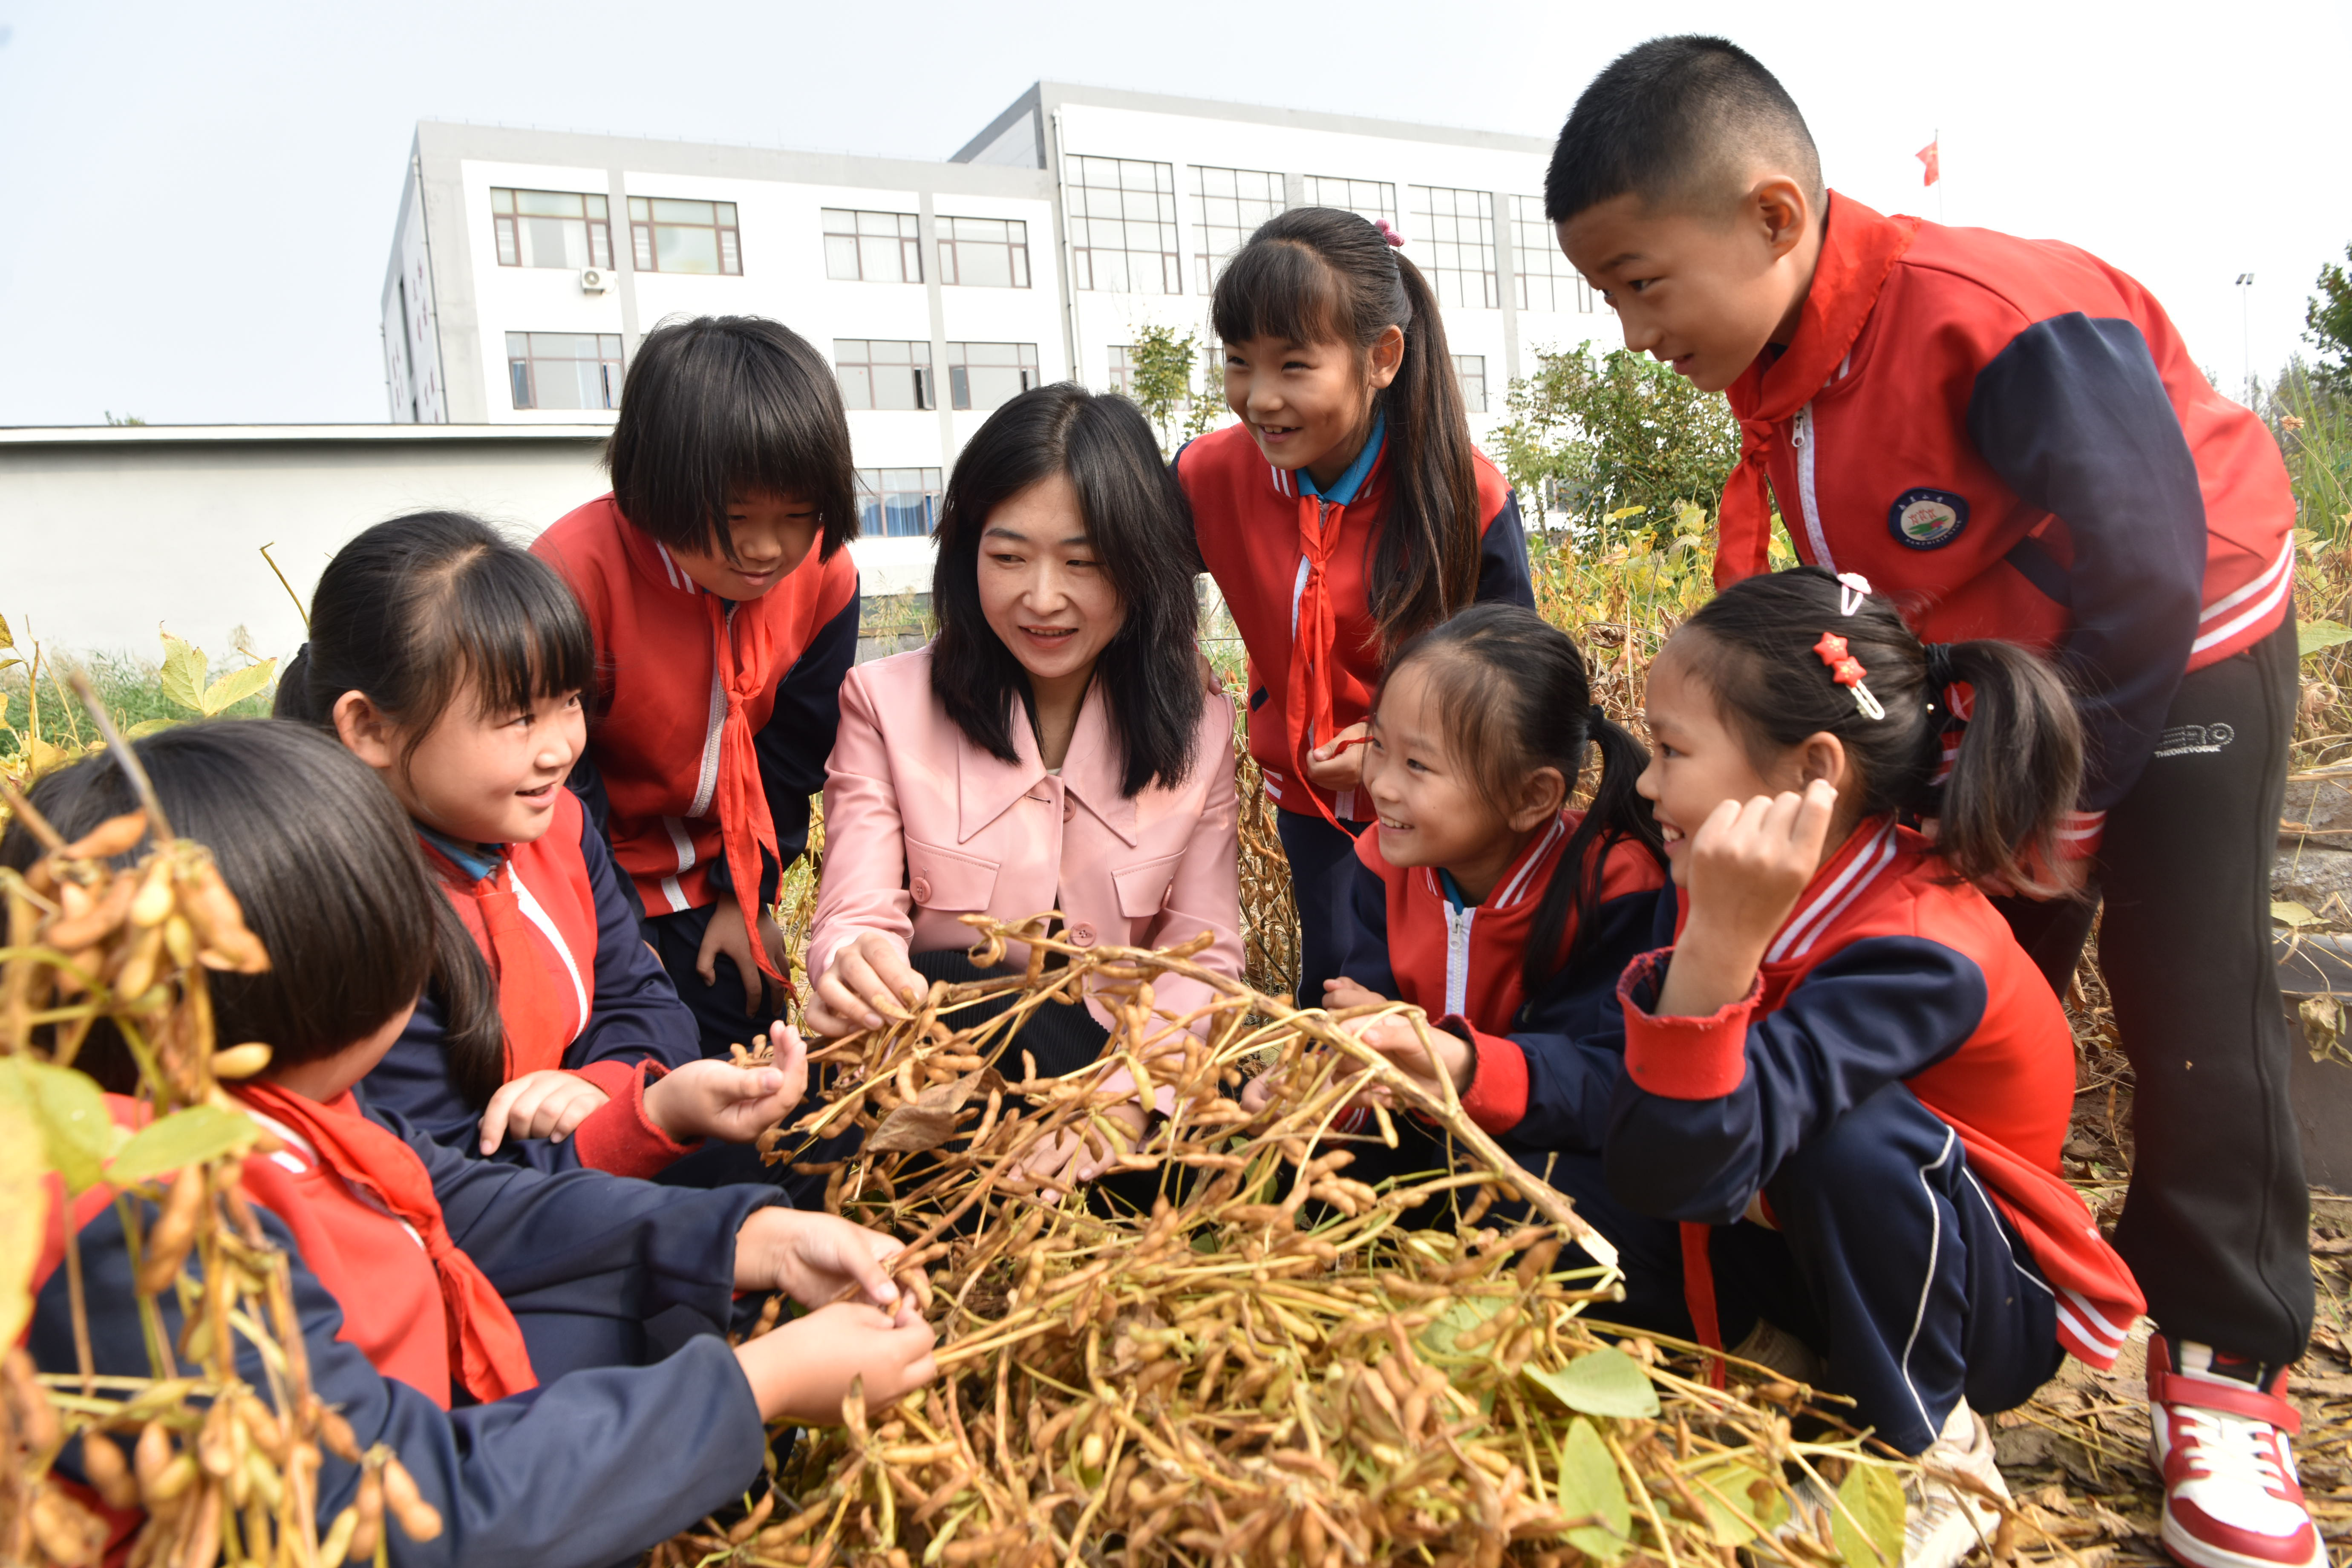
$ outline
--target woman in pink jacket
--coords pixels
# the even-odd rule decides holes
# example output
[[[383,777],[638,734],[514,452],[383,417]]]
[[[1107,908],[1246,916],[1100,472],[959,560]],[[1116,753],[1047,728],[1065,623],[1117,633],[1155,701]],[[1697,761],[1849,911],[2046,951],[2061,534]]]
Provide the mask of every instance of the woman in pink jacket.
[[[976,934],[957,917],[974,912],[1023,921],[1056,910],[1073,944],[1169,945],[1210,932],[1202,965],[1237,977],[1241,970],[1232,704],[1204,694],[1198,674],[1188,505],[1134,404],[1065,384],[1031,390],[998,409],[962,452],[943,500],[933,599],[940,634],[928,647],[855,668],[842,689],[840,727],[827,771],[823,879],[806,965],[816,980],[807,1022],[827,1036],[883,1026],[882,1005],[919,999],[931,981],[982,978],[967,954]],[[1046,1008],[1019,1036],[1041,1076],[1065,1076],[1097,1059],[1110,1015],[1091,996],[1085,1008]],[[1157,1009],[1179,1019],[1208,998],[1197,982],[1155,984]],[[1004,963],[1025,966],[1026,947],[1013,944]]]

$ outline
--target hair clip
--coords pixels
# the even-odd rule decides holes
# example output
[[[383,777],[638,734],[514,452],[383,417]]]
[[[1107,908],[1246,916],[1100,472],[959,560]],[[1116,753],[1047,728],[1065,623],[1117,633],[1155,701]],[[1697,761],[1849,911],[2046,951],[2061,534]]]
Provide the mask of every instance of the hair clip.
[[[1874,721],[1885,718],[1884,708],[1864,684],[1865,668],[1850,655],[1847,639],[1833,633],[1824,632],[1812,649],[1829,668],[1834,681],[1850,689],[1859,710]]]
[[[1391,247],[1402,247],[1406,243],[1404,237],[1400,233],[1385,219],[1374,219],[1374,225]]]
[[[1872,587],[1867,578],[1857,573],[1838,574],[1837,580],[1841,588],[1841,615],[1850,616],[1854,614],[1863,601],[1872,594]]]

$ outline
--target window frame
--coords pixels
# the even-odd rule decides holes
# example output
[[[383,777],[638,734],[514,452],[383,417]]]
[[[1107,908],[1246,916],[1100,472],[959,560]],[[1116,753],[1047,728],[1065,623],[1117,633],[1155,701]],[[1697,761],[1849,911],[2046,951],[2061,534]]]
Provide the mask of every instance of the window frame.
[[[1354,212],[1370,221],[1385,221],[1393,228],[1397,226],[1398,211],[1397,187],[1395,183],[1347,176],[1306,174],[1301,176],[1302,205],[1325,206]],[[1370,195],[1376,200],[1367,203],[1357,198]],[[1328,199],[1342,195],[1346,200]],[[1324,188],[1331,186],[1341,187],[1336,191]]]
[[[937,380],[929,340],[835,340],[833,366],[845,410],[859,412],[931,413],[937,410]],[[872,400],[877,371],[911,371],[914,386],[914,408],[884,407]],[[862,404],[852,402],[850,386],[843,377],[844,371],[854,368],[866,372],[867,401]],[[869,356],[875,343],[885,343],[910,350],[908,361],[877,360]],[[863,357],[852,357],[844,352],[855,344],[863,350]]]
[[[1012,288],[1026,289],[1032,287],[1034,273],[1030,263],[1026,219],[941,214],[937,216],[940,279],[942,287]],[[1003,248],[1008,255],[1008,270],[1014,279],[1007,285],[969,281],[961,277],[962,258],[959,247],[966,246],[988,249]],[[1019,237],[999,240],[963,237],[953,232],[952,226],[964,223],[1002,225],[1009,230],[1019,230]]]
[[[1592,314],[1596,309],[1591,287],[1559,250],[1555,227],[1544,216],[1541,197],[1512,195],[1510,227],[1517,310],[1559,314],[1571,313],[1559,302],[1563,280],[1574,281],[1574,313]],[[1541,279],[1551,304],[1534,304],[1530,277]],[[1544,258],[1541,267],[1531,268],[1527,260],[1531,254]]]
[[[739,204],[715,198],[667,197],[632,194],[627,200],[635,270],[675,277],[743,276]],[[655,230],[666,228],[709,228],[714,232],[713,246],[719,265],[713,273],[659,267],[659,247],[655,239]],[[652,205],[662,202],[688,203],[713,208],[713,222],[708,225],[664,220],[652,213]],[[721,212],[734,216],[735,223],[718,221]],[[646,216],[638,216],[641,207]]]
[[[1069,197],[1066,223],[1070,237],[1074,290],[1181,297],[1184,291],[1172,162],[1072,153],[1064,157],[1064,187]],[[1096,257],[1116,255],[1123,281],[1136,281],[1138,258],[1158,258],[1160,286],[1157,289],[1123,287],[1107,288],[1097,281]],[[1137,228],[1157,228],[1159,242],[1153,249],[1131,245]],[[1129,169],[1150,171],[1151,189],[1130,188],[1126,182]],[[1095,243],[1098,226],[1112,226],[1120,243],[1115,245]],[[1148,199],[1152,216],[1133,216],[1128,209],[1134,198]],[[1115,197],[1116,213],[1097,212],[1097,205]],[[1113,184],[1094,184],[1097,176],[1108,174]]]
[[[887,210],[822,207],[820,211],[820,238],[824,249],[827,280],[885,284],[895,283],[922,285],[925,280],[918,214]],[[897,238],[900,277],[865,276],[865,241],[886,241]],[[859,268],[856,276],[845,276],[835,270],[832,241],[837,238],[851,240]],[[895,236],[877,232],[869,235],[857,220],[868,219],[888,220],[897,232]],[[838,230],[829,226],[835,216],[851,220],[852,227]]]
[[[618,409],[625,374],[619,332],[537,331],[523,330],[506,332],[509,388],[510,398],[527,391],[530,402],[514,401],[516,411],[610,412]],[[536,367],[541,363],[576,366],[594,363],[599,368],[599,387],[604,401],[600,405],[558,405],[551,409],[539,401],[539,374]],[[594,339],[598,355],[593,361],[576,356],[540,355],[533,352],[532,339],[559,337],[577,340]],[[515,352],[517,339],[522,340],[523,353],[518,358]]]
[[[496,185],[489,187],[494,257],[499,267],[532,270],[578,270],[583,268],[613,268],[609,195],[602,192],[555,191]],[[581,264],[525,262],[521,258],[521,222],[531,217],[581,225],[588,259]],[[566,197],[579,202],[582,209],[579,217],[567,217],[551,214],[520,212],[517,196]],[[507,197],[506,211],[500,211],[499,197]],[[591,204],[604,216],[592,216]]]
[[[1408,187],[1413,232],[1408,237],[1421,248],[1414,259],[1444,309],[1499,309],[1501,304],[1493,195],[1490,191],[1415,184]],[[1484,262],[1484,269],[1463,262],[1465,250]],[[1475,237],[1465,240],[1460,230],[1465,224],[1474,226]],[[1470,212],[1462,211],[1463,198],[1469,198]],[[1439,197],[1446,198],[1445,210],[1439,210]],[[1474,278],[1477,298],[1472,298]]]
[[[1474,354],[1454,353],[1450,356],[1466,412],[1482,415],[1488,412],[1488,395],[1486,357],[1483,353]],[[1476,400],[1474,405],[1470,396],[1471,376],[1465,373],[1465,365],[1475,365]]]
[[[1205,296],[1213,292],[1215,279],[1223,265],[1257,227],[1287,209],[1286,177],[1283,172],[1196,164],[1192,166],[1193,247],[1198,291]],[[1272,198],[1243,195],[1239,189],[1242,176],[1271,182]],[[1234,222],[1221,222],[1211,217],[1211,202],[1228,203]],[[1232,245],[1219,248],[1208,238],[1212,232],[1235,232],[1238,237]],[[1229,191],[1210,192],[1206,187],[1208,175],[1228,176]],[[1240,221],[1244,208],[1267,207],[1265,215],[1247,224]]]
[[[930,537],[936,534],[944,491],[943,472],[940,467],[859,468],[855,470],[856,500],[861,523],[860,536],[867,539]],[[892,528],[889,497],[919,495],[922,527],[917,532],[908,533]],[[917,475],[917,490],[887,488],[886,475]]]
[[[992,371],[1013,370],[1020,375],[1021,384],[1014,396],[1043,384],[1037,344],[999,342],[951,341],[947,343],[950,409],[960,412],[990,412],[1012,399],[1008,397],[982,409],[972,403],[970,373],[974,368]],[[999,349],[1014,351],[1015,360],[1012,364],[983,360],[976,365],[966,357],[974,349]]]

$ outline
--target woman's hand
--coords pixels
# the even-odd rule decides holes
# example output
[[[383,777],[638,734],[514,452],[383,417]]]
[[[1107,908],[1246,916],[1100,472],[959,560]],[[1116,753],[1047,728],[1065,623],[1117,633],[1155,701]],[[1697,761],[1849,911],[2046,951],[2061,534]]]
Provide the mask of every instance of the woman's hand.
[[[856,1386],[871,1415],[938,1377],[933,1352],[937,1339],[911,1295],[888,1310],[861,1302],[840,1302],[822,1308],[737,1347],[735,1352],[765,1422],[787,1418],[810,1426],[840,1424],[844,1401]]]
[[[903,945],[882,932],[866,931],[837,950],[806,1005],[805,1016],[813,1033],[827,1038],[883,1027],[891,1017],[907,1017],[908,1009],[922,1003],[929,985],[908,963]]]
[[[720,894],[697,953],[696,971],[706,985],[716,984],[718,959],[723,954],[738,967],[746,994],[747,1016],[756,1019],[764,1014],[772,1017],[782,1011],[781,998],[769,995],[770,978],[762,973],[751,947],[740,903],[731,892]],[[782,931],[771,915],[762,910],[758,922],[762,947],[778,975],[788,973],[789,955]]]
[[[682,1065],[646,1086],[645,1097],[646,1117],[675,1142],[687,1143],[709,1137],[730,1142],[749,1142],[783,1120],[803,1097],[807,1085],[806,1047],[795,1030],[781,1021],[771,1026],[770,1036],[776,1060],[772,1066],[743,1068],[711,1058]]]
[[[1693,837],[1686,853],[1689,918],[1673,952],[1655,1007],[1660,1016],[1706,1017],[1748,994],[1764,952],[1817,870],[1835,808],[1837,791],[1824,780],[1815,779],[1802,792],[1721,802]]]
[[[913,1298],[919,1308],[929,1308],[929,1277],[919,1270],[908,1273],[904,1290],[885,1265],[906,1249],[902,1242],[835,1215],[772,1206],[755,1211],[737,1232],[734,1278],[737,1289],[760,1292],[781,1290],[805,1307],[821,1307],[854,1288],[866,1302],[894,1310],[905,1296]]]
[[[479,1120],[479,1150],[485,1155],[496,1152],[506,1138],[546,1138],[557,1142],[568,1136],[588,1117],[609,1101],[605,1092],[587,1080],[560,1069],[543,1069],[524,1074],[501,1085],[493,1094]]]
[[[1362,746],[1369,734],[1368,723],[1360,722],[1342,730],[1325,743],[1311,749],[1303,762],[1308,781],[1318,787],[1336,793],[1352,790],[1360,784],[1362,771]]]

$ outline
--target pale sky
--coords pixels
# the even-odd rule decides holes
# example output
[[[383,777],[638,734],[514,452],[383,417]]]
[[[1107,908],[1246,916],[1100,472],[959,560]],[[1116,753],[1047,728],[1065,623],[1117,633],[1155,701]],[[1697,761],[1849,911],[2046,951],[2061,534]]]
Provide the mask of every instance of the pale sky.
[[[866,0],[861,4],[348,4],[0,2],[0,425],[96,424],[108,410],[161,423],[383,420],[378,300],[415,121],[443,119],[919,158],[945,158],[1037,78],[1550,136],[1591,75],[1623,47],[1664,31],[1718,31],[1753,50],[1783,79],[1810,119],[1831,184],[1880,209],[1940,216],[1912,154],[1941,132],[1946,220],[2069,240],[2137,276],[2167,304],[2198,359],[2234,391],[2248,363],[2272,374],[2295,346],[2315,274],[2352,243],[2352,179],[2342,168],[2342,62],[2352,58],[2352,5],[2283,0],[2253,6],[2040,3],[1594,5],[1517,0],[1135,5]]]

